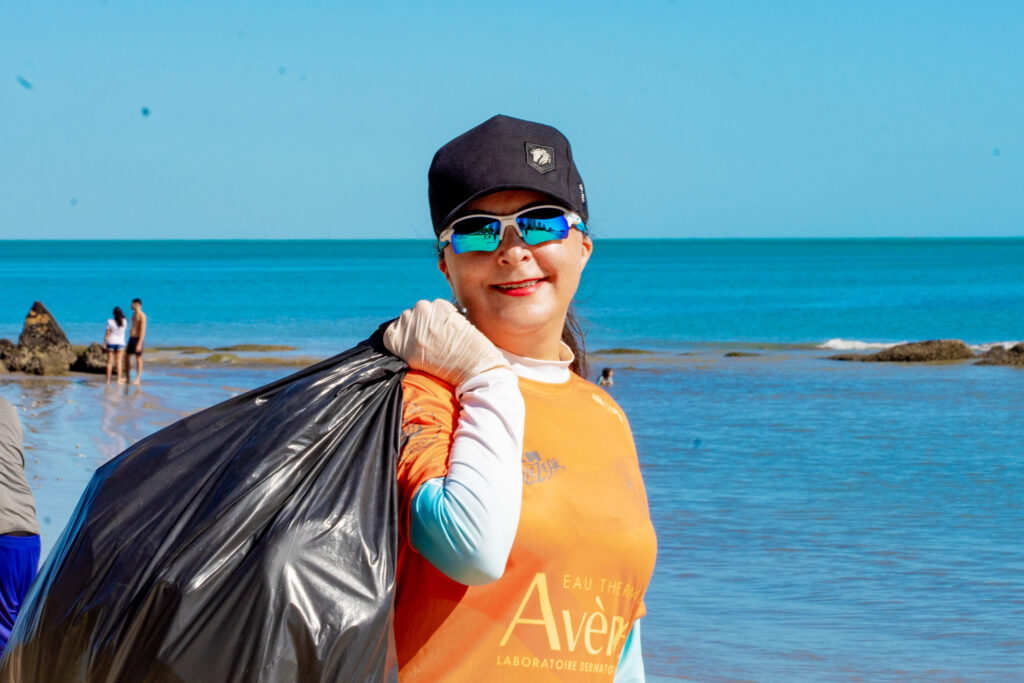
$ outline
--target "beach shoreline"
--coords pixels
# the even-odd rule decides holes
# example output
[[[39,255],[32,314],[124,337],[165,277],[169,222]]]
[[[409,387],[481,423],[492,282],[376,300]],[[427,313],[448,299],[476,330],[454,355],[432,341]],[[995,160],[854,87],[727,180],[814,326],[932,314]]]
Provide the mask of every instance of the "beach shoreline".
[[[708,345],[666,351],[591,354],[594,373],[605,363],[615,369],[615,385],[608,390],[625,411],[634,433],[659,543],[659,557],[647,604],[670,606],[650,609],[645,624],[645,654],[652,675],[684,671],[701,678],[708,663],[733,656],[726,637],[761,619],[781,640],[758,657],[772,671],[794,673],[785,654],[807,635],[799,617],[776,624],[770,611],[747,615],[744,601],[773,600],[798,605],[835,635],[833,612],[846,615],[844,625],[858,634],[849,642],[834,636],[814,649],[826,660],[855,661],[863,638],[882,632],[885,643],[917,641],[946,618],[920,598],[952,581],[983,581],[986,599],[1003,600],[1020,584],[1010,573],[1017,556],[1000,543],[1014,524],[998,516],[1021,495],[1006,475],[1022,425],[1012,409],[1020,399],[1019,367],[974,367],[966,363],[841,363],[827,360],[828,349],[760,349],[754,355],[728,356],[749,347]],[[0,393],[17,407],[25,427],[26,473],[36,498],[44,555],[54,545],[94,472],[133,443],[187,415],[295,372],[295,365],[210,363],[202,355],[169,350],[165,362],[148,365],[141,385],[106,385],[104,375],[75,373],[54,377],[0,373]],[[993,643],[1008,628],[1005,616],[987,611],[983,649],[1004,673],[1013,654]],[[943,541],[950,532],[946,519],[966,530],[956,538],[980,545],[972,554],[992,558],[1000,547],[1005,560],[969,563]],[[910,672],[936,660],[948,671],[967,671],[928,648],[918,660],[903,662]],[[854,590],[850,600],[814,594],[812,587],[838,581]],[[915,611],[919,624],[911,635],[891,631],[904,609]],[[801,582],[774,581],[758,569],[762,564],[783,566]],[[907,605],[882,618],[863,601],[877,598]],[[936,507],[961,501],[975,511],[970,518],[937,514]],[[959,596],[958,608],[974,615],[969,592]],[[878,673],[884,661],[863,662],[864,671]],[[901,529],[896,540],[870,529]],[[719,595],[714,607],[703,610],[706,595]],[[967,493],[958,482],[972,482],[977,489]],[[999,530],[980,535],[976,525]],[[906,542],[921,548],[906,555]]]

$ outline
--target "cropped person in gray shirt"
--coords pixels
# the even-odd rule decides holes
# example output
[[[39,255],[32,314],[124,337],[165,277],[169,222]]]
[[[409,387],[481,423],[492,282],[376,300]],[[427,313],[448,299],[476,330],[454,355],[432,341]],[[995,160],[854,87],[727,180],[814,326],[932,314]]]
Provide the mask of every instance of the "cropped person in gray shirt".
[[[37,572],[40,550],[39,531],[33,497],[25,475],[25,462],[22,449],[23,441],[22,427],[15,408],[4,398],[0,396],[0,655],[6,645],[22,602]]]

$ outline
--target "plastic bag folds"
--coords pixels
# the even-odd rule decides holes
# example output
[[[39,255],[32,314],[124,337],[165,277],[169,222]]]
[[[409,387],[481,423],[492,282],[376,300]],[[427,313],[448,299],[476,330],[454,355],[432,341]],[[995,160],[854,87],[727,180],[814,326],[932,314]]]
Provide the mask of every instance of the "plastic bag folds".
[[[385,351],[378,335],[333,358],[188,417],[145,438],[96,471],[69,523],[29,591],[0,667],[0,681],[36,683],[154,681],[378,681],[397,680],[391,624],[397,548],[397,509],[395,474],[400,435],[404,362]]]

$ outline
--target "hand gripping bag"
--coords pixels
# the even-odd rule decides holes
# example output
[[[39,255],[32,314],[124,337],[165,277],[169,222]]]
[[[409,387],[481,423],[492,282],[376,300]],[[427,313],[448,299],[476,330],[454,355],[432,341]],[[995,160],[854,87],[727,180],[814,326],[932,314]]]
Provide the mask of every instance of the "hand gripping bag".
[[[98,469],[26,598],[0,668],[0,680],[31,683],[100,682],[367,681],[397,680],[391,624],[397,548],[396,468],[402,411],[401,381],[407,366],[383,348],[379,331],[373,338],[335,357],[186,418],[147,437]]]

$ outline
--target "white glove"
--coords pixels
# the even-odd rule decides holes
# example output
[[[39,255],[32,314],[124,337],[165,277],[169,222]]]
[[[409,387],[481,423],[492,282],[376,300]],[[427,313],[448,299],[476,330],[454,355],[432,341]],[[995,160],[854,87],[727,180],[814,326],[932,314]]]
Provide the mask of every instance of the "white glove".
[[[476,328],[446,300],[437,299],[432,302],[420,299],[412,309],[407,309],[384,331],[384,342],[388,350],[406,361],[411,368],[425,372],[441,379],[456,387],[469,378],[493,368],[510,366],[496,346]]]

